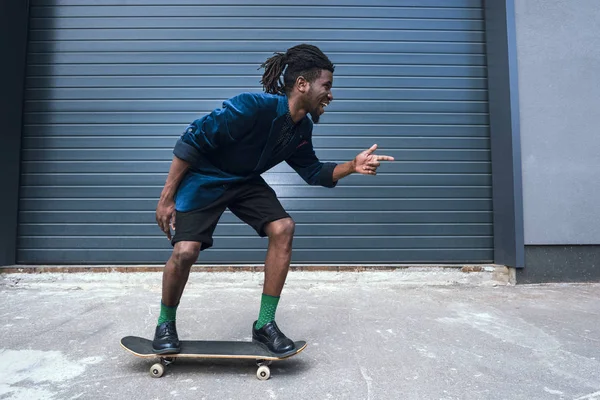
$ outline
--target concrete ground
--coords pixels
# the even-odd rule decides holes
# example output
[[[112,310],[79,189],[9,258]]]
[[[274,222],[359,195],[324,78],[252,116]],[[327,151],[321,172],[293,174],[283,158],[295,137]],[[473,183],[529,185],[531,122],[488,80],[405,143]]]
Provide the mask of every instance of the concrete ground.
[[[147,373],[152,362],[126,353],[119,345],[119,338],[127,335],[152,336],[159,310],[161,273],[0,274],[0,400],[77,399],[467,399],[600,399],[600,284],[526,286],[499,284],[489,272],[465,273],[456,270],[425,268],[378,272],[291,272],[276,316],[281,329],[293,339],[309,341],[308,349],[294,358],[272,364],[270,381],[257,381],[254,361],[178,361],[158,380]],[[257,316],[263,275],[255,272],[194,272],[191,277],[178,312],[178,327],[181,339],[250,340],[250,324]]]

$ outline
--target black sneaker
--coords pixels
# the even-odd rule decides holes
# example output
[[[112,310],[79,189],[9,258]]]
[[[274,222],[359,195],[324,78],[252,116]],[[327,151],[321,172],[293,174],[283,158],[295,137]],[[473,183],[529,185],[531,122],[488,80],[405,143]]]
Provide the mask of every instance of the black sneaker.
[[[291,352],[291,351],[295,350],[295,346],[294,342],[285,336],[279,329],[275,322],[276,321],[271,321],[258,330],[255,328],[256,322],[252,325],[252,332],[253,342],[257,343],[266,348],[271,352],[279,355]]]
[[[157,354],[180,353],[180,344],[177,333],[175,321],[166,321],[157,326],[156,329],[154,339],[152,344],[154,352]]]

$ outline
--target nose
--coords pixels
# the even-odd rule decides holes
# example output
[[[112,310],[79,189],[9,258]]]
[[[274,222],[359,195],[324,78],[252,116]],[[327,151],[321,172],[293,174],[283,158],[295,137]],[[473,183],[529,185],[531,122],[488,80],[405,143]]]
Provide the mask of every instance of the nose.
[[[331,91],[329,91],[328,96],[327,95],[329,102],[333,101],[334,98]]]

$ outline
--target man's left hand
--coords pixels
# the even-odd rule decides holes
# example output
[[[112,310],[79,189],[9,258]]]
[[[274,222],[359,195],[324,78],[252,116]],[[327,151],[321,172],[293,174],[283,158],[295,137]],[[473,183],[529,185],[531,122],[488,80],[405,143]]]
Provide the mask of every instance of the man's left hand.
[[[376,175],[377,168],[381,165],[380,161],[394,161],[394,157],[383,155],[377,155],[373,154],[376,150],[378,146],[375,143],[372,147],[362,152],[355,157],[354,162],[355,172],[362,174],[371,175]]]

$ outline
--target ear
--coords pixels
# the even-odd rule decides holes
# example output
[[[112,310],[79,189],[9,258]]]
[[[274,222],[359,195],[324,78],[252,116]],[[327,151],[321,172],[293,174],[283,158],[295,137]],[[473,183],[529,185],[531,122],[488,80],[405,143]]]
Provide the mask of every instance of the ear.
[[[309,82],[302,76],[298,76],[295,83],[296,87],[300,93],[304,93],[308,91],[309,87]]]

